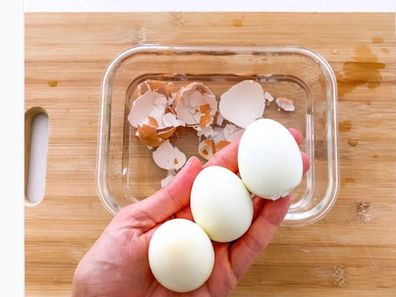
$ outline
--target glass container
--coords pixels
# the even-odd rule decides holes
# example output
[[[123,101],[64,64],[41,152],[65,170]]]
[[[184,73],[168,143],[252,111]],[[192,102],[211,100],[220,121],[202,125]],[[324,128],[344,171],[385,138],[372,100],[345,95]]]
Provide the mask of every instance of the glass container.
[[[101,99],[97,159],[97,184],[99,197],[104,206],[111,214],[115,214],[121,207],[131,203],[136,203],[160,189],[160,182],[168,172],[157,167],[153,161],[152,154],[135,136],[135,129],[128,124],[127,116],[134,100],[137,98],[137,85],[147,79],[153,79],[173,82],[176,88],[194,81],[204,82],[218,97],[236,83],[246,79],[251,79],[260,83],[264,90],[268,91],[275,97],[287,97],[294,100],[295,112],[279,111],[275,103],[265,109],[263,117],[275,119],[286,126],[299,129],[303,135],[302,149],[308,154],[311,160],[311,166],[300,185],[292,192],[293,201],[283,224],[294,226],[305,225],[319,220],[330,210],[336,199],[339,183],[336,110],[337,104],[337,89],[335,76],[328,62],[319,54],[309,49],[296,46],[279,47],[257,46],[182,46],[160,45],[141,45],[128,49],[116,56],[105,71],[101,87]],[[186,130],[181,136],[171,141],[188,156],[197,155],[198,139],[193,129]]]

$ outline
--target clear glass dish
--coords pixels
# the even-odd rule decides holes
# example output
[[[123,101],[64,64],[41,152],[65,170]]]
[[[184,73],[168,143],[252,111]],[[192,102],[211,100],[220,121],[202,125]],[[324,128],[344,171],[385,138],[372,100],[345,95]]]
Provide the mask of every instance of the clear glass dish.
[[[132,102],[136,99],[136,85],[147,79],[172,81],[176,87],[195,81],[203,82],[218,96],[234,84],[245,79],[254,79],[275,97],[282,96],[294,99],[296,110],[289,113],[277,110],[275,106],[266,107],[264,117],[275,119],[288,127],[298,128],[303,134],[304,140],[302,147],[308,154],[312,162],[311,167],[300,186],[292,192],[293,201],[285,220],[286,225],[305,225],[319,220],[330,210],[336,199],[339,182],[336,109],[337,103],[337,90],[335,76],[330,66],[322,56],[311,50],[296,46],[282,47],[236,46],[181,46],[141,45],[126,50],[118,55],[106,69],[101,86],[101,103],[97,159],[97,184],[99,196],[104,206],[111,214],[115,214],[121,207],[145,198],[160,188],[160,180],[166,176],[166,171],[157,167],[152,160],[152,154],[134,135],[134,128],[129,125],[127,118]],[[197,155],[198,140],[195,134],[188,131],[172,142],[188,156]]]

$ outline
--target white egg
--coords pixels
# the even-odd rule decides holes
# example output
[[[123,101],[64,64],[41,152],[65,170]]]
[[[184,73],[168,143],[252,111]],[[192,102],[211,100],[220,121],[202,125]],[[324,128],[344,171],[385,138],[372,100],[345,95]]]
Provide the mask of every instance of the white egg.
[[[202,227],[212,240],[220,242],[227,242],[235,240],[244,234],[251,224],[253,215],[253,209],[252,200],[249,193],[239,177],[228,169],[217,166],[212,166],[204,169],[199,173],[194,182],[192,187],[190,204],[193,217],[196,223]]]
[[[259,119],[248,126],[241,139],[238,151],[238,163],[240,175],[243,182],[249,190],[251,192],[261,197],[274,200],[290,193],[290,191],[300,184],[303,172],[303,164],[300,150],[294,138],[288,129],[276,121],[269,119]]]
[[[150,268],[153,274],[159,283],[168,289],[177,292],[186,292],[194,290],[203,285],[209,277],[212,271],[214,263],[214,251],[211,241],[202,229],[198,225],[191,221],[183,219],[174,219],[164,223],[155,231],[150,242],[148,255]]]

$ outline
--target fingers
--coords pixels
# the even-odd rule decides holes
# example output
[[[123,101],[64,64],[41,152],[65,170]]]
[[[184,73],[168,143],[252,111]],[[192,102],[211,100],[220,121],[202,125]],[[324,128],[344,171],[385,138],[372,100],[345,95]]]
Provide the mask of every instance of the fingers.
[[[238,138],[231,143],[226,146],[216,153],[204,166],[204,167],[215,166],[221,166],[226,168],[234,172],[238,172],[238,164],[237,160],[239,141],[240,143],[240,138]]]
[[[189,205],[187,206],[176,213],[175,218],[178,218],[185,219],[193,221],[193,217],[192,215],[191,208]]]
[[[301,152],[303,161],[303,174],[305,174],[308,170],[310,166],[310,160],[308,156],[305,152]]]
[[[191,157],[181,171],[176,175],[174,179],[169,185],[147,198],[138,203],[130,205],[122,209],[120,212],[129,216],[135,221],[140,223],[139,228],[142,229],[149,229],[160,223],[188,205],[189,204],[190,194],[193,182],[198,174],[203,168],[199,159],[195,157]]]
[[[290,128],[288,129],[293,136],[299,146],[300,145],[302,144],[302,135],[300,131],[294,128]]]
[[[235,273],[238,278],[242,276],[248,268],[253,262],[256,257],[268,244],[271,240],[279,225],[283,220],[289,208],[291,201],[290,195],[275,201],[263,199],[258,197],[253,198],[254,211],[253,222],[248,231],[237,241],[233,244],[230,251],[231,255],[231,263]],[[303,170],[303,174],[305,174],[309,168],[310,162],[308,155],[304,152],[302,152]],[[302,143],[302,135],[298,130],[291,128],[289,130],[299,145]]]
[[[302,135],[300,131],[294,128],[289,128],[290,133],[292,134],[296,141],[298,145],[301,145],[302,143]],[[305,174],[308,170],[310,166],[310,160],[308,156],[305,152],[301,152],[302,156],[303,164],[303,174]]]
[[[255,197],[252,199],[253,203],[253,221],[255,220],[262,210],[264,206],[266,200],[259,197]]]
[[[276,201],[270,200],[266,200],[266,203],[257,219],[254,223],[258,223],[255,225],[258,226],[265,221],[270,223],[273,226],[278,227],[283,220],[287,213],[289,209],[291,202],[291,196],[286,196],[286,197],[275,200]]]
[[[291,202],[291,199],[289,196],[279,199],[275,201],[265,200],[263,207],[261,211],[253,222],[251,226],[246,233],[231,246],[230,251],[230,260],[235,274],[238,279],[242,277],[242,276],[247,270],[261,251],[268,245],[282,220],[283,220],[287,212]]]
[[[224,167],[234,172],[238,172],[238,164],[237,159],[239,142],[241,141],[239,137],[230,144],[226,146],[215,154],[203,167],[213,166],[215,165]],[[302,141],[302,134],[298,130],[294,128],[288,129],[295,139],[298,145],[301,145]]]
[[[116,216],[127,219],[133,217],[140,224],[139,226],[142,230],[149,229],[173,215],[183,217],[188,219],[192,219],[190,210],[183,210],[189,203],[189,194],[191,190],[192,184],[197,174],[202,170],[202,166],[198,158],[192,157],[171,183],[165,188],[159,191],[150,197],[138,203],[123,208]],[[240,138],[236,140],[215,154],[215,156],[205,164],[205,167],[215,165],[221,166],[229,169],[234,172],[238,171],[237,157]],[[302,140],[301,134],[298,130],[291,128],[289,130],[299,145]],[[304,173],[308,170],[310,164],[308,156],[304,153],[302,153]],[[264,203],[260,198],[255,204],[255,210],[254,217],[259,213],[263,207]]]

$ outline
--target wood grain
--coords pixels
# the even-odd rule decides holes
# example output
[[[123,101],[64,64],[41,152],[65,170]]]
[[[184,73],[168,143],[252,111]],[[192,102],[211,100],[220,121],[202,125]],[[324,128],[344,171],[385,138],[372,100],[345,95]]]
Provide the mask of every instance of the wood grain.
[[[119,13],[115,14],[91,13],[52,13],[48,14],[27,14],[25,19],[26,33],[26,110],[38,105],[46,110],[50,120],[50,128],[46,196],[38,206],[25,209],[26,296],[69,296],[73,272],[79,260],[100,234],[111,218],[102,207],[97,197],[95,179],[97,127],[99,107],[99,87],[105,67],[117,53],[128,47],[140,43],[280,45],[298,44],[319,51],[331,64],[337,76],[339,88],[339,149],[341,165],[341,187],[337,203],[325,219],[313,225],[301,228],[282,228],[271,245],[257,260],[233,292],[232,296],[396,296],[396,66],[395,14],[333,14],[193,13]]]

